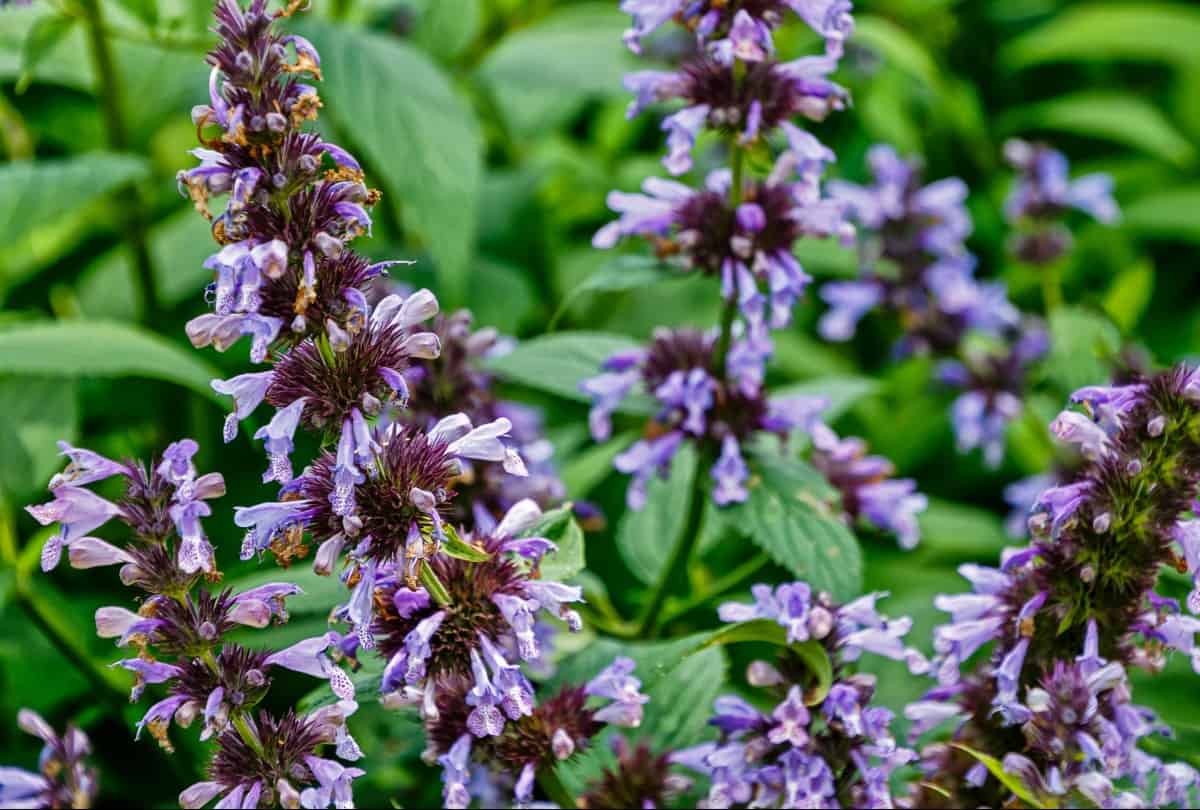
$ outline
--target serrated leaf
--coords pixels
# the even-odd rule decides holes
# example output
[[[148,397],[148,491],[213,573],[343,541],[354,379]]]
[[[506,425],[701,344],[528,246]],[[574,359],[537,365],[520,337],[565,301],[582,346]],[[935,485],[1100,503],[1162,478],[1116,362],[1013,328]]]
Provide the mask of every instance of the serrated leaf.
[[[590,398],[579,389],[580,382],[601,373],[601,366],[611,355],[639,347],[636,342],[625,336],[594,332],[577,331],[545,335],[520,343],[512,352],[488,361],[489,368],[506,380],[578,402],[590,402]],[[645,397],[629,396],[618,409],[618,413],[651,414],[655,406]]]
[[[743,642],[763,642],[789,648],[799,656],[815,679],[814,683],[804,694],[805,703],[811,706],[820,704],[826,697],[833,681],[832,663],[825,650],[818,641],[788,642],[786,629],[771,619],[756,619],[725,626],[713,632],[699,643],[685,658],[714,646],[725,645]]]
[[[952,743],[953,747],[957,748],[983,764],[992,775],[1024,803],[1031,808],[1044,808],[1049,806],[1038,799],[1033,792],[1019,779],[1005,770],[1001,761],[989,755],[962,744]]]
[[[1180,3],[1092,3],[1066,9],[1041,26],[1011,41],[1001,53],[1003,61],[1018,68],[1054,61],[1160,61],[1186,66],[1200,62],[1200,51],[1195,46],[1200,39],[1200,11]]]
[[[762,451],[750,454],[752,475],[747,502],[728,507],[729,524],[761,548],[775,561],[816,590],[827,590],[841,601],[857,595],[862,577],[862,556],[857,540],[830,503],[831,489],[820,474],[802,461],[783,457],[774,452]]]
[[[1053,312],[1050,317],[1051,351],[1045,362],[1046,373],[1066,394],[1088,385],[1104,385],[1109,378],[1109,361],[1119,350],[1121,341],[1119,331],[1105,316],[1081,308],[1067,307]]]
[[[22,325],[0,332],[0,368],[11,374],[73,378],[96,377],[148,377],[182,385],[216,402],[221,400],[210,387],[210,381],[220,375],[199,357],[197,352],[180,347],[150,332],[125,324],[101,321],[59,321]]]
[[[138,156],[97,152],[66,159],[15,161],[0,166],[0,243],[15,242],[33,228],[52,222],[119,187],[146,177],[150,171],[147,161]]]
[[[682,274],[672,272],[671,268],[659,260],[651,257],[630,255],[618,257],[601,265],[599,269],[586,278],[566,295],[546,328],[550,331],[567,310],[582,297],[590,293],[603,292],[620,292],[646,287],[663,281],[682,278]]]
[[[638,434],[627,432],[601,444],[588,447],[577,453],[561,466],[559,472],[566,491],[579,498],[587,497],[604,479],[614,472],[613,463],[616,456],[636,440]]]
[[[824,397],[829,401],[829,405],[822,413],[822,419],[832,422],[847,411],[858,401],[876,392],[879,386],[877,381],[863,377],[825,377],[793,384],[770,391],[771,398],[775,400],[803,396],[813,396]]]
[[[1142,197],[1125,207],[1123,214],[1123,224],[1129,229],[1146,235],[1185,239],[1200,243],[1200,219],[1195,212],[1200,209],[1200,186],[1183,186],[1153,192]]]
[[[1001,128],[1014,133],[1026,129],[1059,131],[1108,140],[1138,149],[1178,166],[1188,166],[1195,160],[1195,149],[1188,139],[1177,129],[1157,107],[1143,98],[1126,93],[1103,91],[1087,91],[1020,107],[1005,114]]]
[[[420,50],[396,39],[363,31],[309,21],[301,28],[322,54],[324,109],[350,143],[359,150],[373,173],[368,179],[378,178],[403,218],[403,224],[426,240],[437,267],[440,298],[447,309],[460,305],[466,298],[470,260],[474,247],[482,171],[482,141],[472,111],[456,93],[444,74]]]
[[[684,515],[688,514],[692,498],[692,483],[697,462],[696,452],[691,444],[685,442],[673,458],[668,478],[663,480],[656,477],[647,485],[647,502],[641,510],[628,510],[621,516],[616,533],[617,548],[627,567],[641,583],[651,585],[659,581],[673,547]]]

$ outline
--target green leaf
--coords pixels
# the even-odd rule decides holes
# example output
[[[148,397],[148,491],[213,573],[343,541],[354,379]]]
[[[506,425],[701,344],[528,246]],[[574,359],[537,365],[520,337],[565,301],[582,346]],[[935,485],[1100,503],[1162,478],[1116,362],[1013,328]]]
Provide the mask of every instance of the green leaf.
[[[0,446],[5,449],[0,455],[0,488],[15,499],[43,488],[48,478],[62,465],[55,445],[58,440],[73,442],[77,435],[79,416],[74,381],[32,377],[7,377],[0,377]]]
[[[617,548],[630,571],[642,584],[651,585],[659,581],[676,539],[683,516],[689,513],[692,495],[692,482],[697,462],[695,448],[689,443],[683,443],[673,460],[668,478],[663,480],[656,477],[647,485],[647,502],[641,510],[627,510],[621,515],[616,534]]]
[[[18,161],[0,165],[0,243],[6,244],[16,241],[33,228],[50,223],[93,200],[119,187],[146,177],[149,170],[146,160],[138,156],[97,152],[66,159]]]
[[[582,498],[587,496],[614,471],[613,462],[616,456],[636,440],[637,433],[627,432],[601,444],[590,446],[577,453],[559,468],[560,477],[567,492],[577,497]]]
[[[771,391],[771,399],[778,399],[802,396],[817,396],[826,398],[830,404],[822,413],[822,419],[832,422],[852,407],[856,402],[876,392],[879,386],[877,381],[863,377],[825,377],[790,385]]]
[[[1191,143],[1166,117],[1156,106],[1142,97],[1120,92],[1090,91],[1059,97],[1043,102],[1022,106],[1005,114],[1000,128],[1014,134],[1025,129],[1062,131],[1085,136],[1105,139],[1138,149],[1178,166],[1187,166],[1195,161],[1195,150]]]
[[[491,88],[511,127],[520,134],[532,134],[554,127],[581,107],[590,96],[623,94],[622,81],[624,74],[635,69],[637,62],[622,44],[621,34],[628,26],[628,20],[614,4],[592,2],[560,9],[533,25],[509,34],[488,55],[479,68],[479,75]]]
[[[571,503],[567,503],[546,512],[538,523],[521,534],[522,537],[542,537],[555,543],[558,548],[541,559],[539,569],[542,577],[551,580],[563,581],[575,576],[585,568],[584,536],[580,527],[574,518]]]
[[[927,508],[917,516],[921,534],[921,548],[976,559],[989,559],[997,556],[1002,548],[1014,542],[1005,530],[1001,518],[989,511],[953,502],[931,498]]]
[[[452,3],[441,0],[413,0],[408,4],[414,7],[417,17],[412,36],[415,41],[440,62],[449,62],[469,45],[478,33],[482,20],[481,0],[458,0]]]
[[[511,353],[489,360],[489,368],[506,380],[578,402],[590,402],[590,398],[578,388],[581,381],[601,373],[601,364],[615,353],[637,348],[639,344],[625,336],[602,333],[577,331],[545,335],[520,343]],[[653,413],[654,405],[645,397],[629,396],[617,412],[641,414]]]
[[[1168,62],[1183,66],[1200,62],[1200,50],[1195,46],[1200,40],[1200,12],[1181,3],[1090,3],[1071,7],[1054,16],[1045,24],[1011,41],[1001,52],[1001,59],[1016,68],[1058,61],[1081,61],[1110,62],[1115,60]]]
[[[1052,312],[1049,321],[1052,348],[1045,364],[1047,374],[1065,394],[1085,386],[1106,384],[1109,377],[1109,360],[1119,351],[1121,340],[1119,331],[1107,318],[1100,314],[1076,307],[1068,307]]]
[[[377,173],[396,210],[403,213],[403,223],[426,240],[436,265],[442,302],[447,309],[460,305],[466,299],[471,258],[474,246],[482,171],[482,141],[472,111],[456,93],[444,74],[419,50],[396,39],[363,31],[309,22],[301,28],[322,54],[324,108],[348,141],[361,150],[368,166]]]
[[[828,693],[833,681],[832,663],[827,653],[820,643],[813,640],[788,643],[786,630],[775,621],[768,619],[758,619],[725,626],[715,631],[699,644],[688,656],[717,645],[725,645],[743,642],[763,642],[789,648],[799,656],[815,679],[814,684],[805,692],[804,701],[809,706],[819,705]]]
[[[441,545],[441,550],[451,557],[472,563],[479,563],[487,561],[491,558],[490,554],[463,541],[451,525],[444,525],[445,539]]]
[[[212,271],[203,267],[205,259],[219,248],[212,240],[210,224],[189,207],[167,218],[149,230],[148,241],[160,302],[168,308],[201,301],[204,288],[212,279]],[[82,311],[89,317],[116,320],[133,320],[136,316],[136,298],[133,287],[131,261],[128,251],[122,244],[102,255],[83,272],[77,285],[77,291]]]
[[[1155,271],[1153,263],[1147,258],[1139,261],[1116,276],[1105,295],[1102,305],[1104,310],[1124,333],[1129,333],[1135,328],[1149,306],[1153,293],[1155,282]]]
[[[1150,236],[1185,239],[1200,243],[1200,217],[1196,217],[1196,211],[1200,210],[1200,186],[1192,185],[1156,191],[1142,197],[1125,207],[1123,223],[1128,229]]]
[[[0,332],[0,368],[12,374],[74,378],[139,376],[162,380],[185,386],[215,402],[221,401],[210,386],[210,381],[220,375],[199,357],[194,350],[182,348],[150,332],[124,324],[101,321],[59,321],[22,325]]]
[[[147,26],[152,28],[157,25],[159,16],[157,0],[118,0],[119,4]]]
[[[871,15],[859,15],[855,21],[854,39],[856,46],[864,46],[877,52],[887,63],[920,80],[930,89],[936,89],[940,83],[940,70],[935,60],[920,42],[907,31],[887,19]]]
[[[727,508],[728,524],[760,547],[776,562],[791,571],[797,578],[807,581],[814,590],[828,590],[839,600],[849,599],[858,593],[862,576],[862,556],[857,540],[830,502],[833,493],[829,485],[818,472],[800,460],[781,457],[777,452],[760,450],[750,455],[752,474],[747,502]]]
[[[989,755],[962,744],[952,743],[953,747],[957,748],[983,764],[992,775],[1026,805],[1032,808],[1044,808],[1048,806],[1038,799],[1032,791],[1019,779],[1005,770],[1001,761]]]
[[[32,26],[23,44],[21,74],[15,88],[16,94],[23,94],[33,80],[35,69],[59,43],[61,43],[74,26],[75,18],[66,16],[53,15],[39,18]]]
[[[548,331],[552,331],[554,326],[567,310],[585,294],[599,292],[621,292],[650,286],[659,282],[683,277],[659,260],[647,256],[628,255],[617,257],[605,263],[566,295],[548,325]]]

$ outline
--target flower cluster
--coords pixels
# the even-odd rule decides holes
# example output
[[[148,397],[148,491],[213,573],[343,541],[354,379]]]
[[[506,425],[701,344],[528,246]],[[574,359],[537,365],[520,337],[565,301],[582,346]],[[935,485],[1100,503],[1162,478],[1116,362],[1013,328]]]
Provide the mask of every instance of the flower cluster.
[[[845,673],[845,666],[867,652],[907,662],[912,672],[924,672],[929,664],[918,651],[904,646],[903,638],[911,627],[911,619],[891,620],[879,614],[874,604],[882,594],[870,594],[842,606],[835,605],[826,594],[813,594],[807,583],[797,582],[776,586],[754,586],[754,604],[726,603],[718,612],[726,623],[768,619],[786,629],[788,643],[809,642],[821,647],[815,654],[828,657],[833,670],[832,681],[823,684],[797,648],[784,647],[777,662],[754,661],[746,673],[750,685],[769,695],[773,707],[766,713],[737,695],[717,698],[711,723],[721,731],[720,740],[673,754],[674,760],[706,774],[711,788],[702,806],[716,808],[746,805],[757,807],[893,807],[889,778],[895,769],[916,758],[915,752],[897,745],[889,729],[893,716],[887,708],[871,705],[876,685],[873,675]]]
[[[901,159],[890,146],[876,145],[867,156],[875,180],[869,187],[842,181],[830,182],[830,194],[847,205],[861,233],[860,250],[864,271],[860,279],[827,283],[819,293],[830,307],[818,322],[819,333],[830,341],[846,341],[854,336],[860,319],[878,307],[898,315],[904,333],[896,347],[897,354],[929,353],[948,358],[939,365],[939,379],[962,392],[951,409],[960,453],[981,448],[988,466],[997,467],[1003,458],[1005,428],[1020,413],[1028,370],[1049,348],[1045,331],[1034,319],[1024,318],[1008,299],[1004,285],[975,278],[976,261],[963,244],[973,228],[965,205],[968,189],[957,177],[924,184],[919,164]]]
[[[760,2],[742,5],[712,2],[684,3],[679,0],[626,0],[621,6],[635,21],[625,40],[638,53],[643,38],[672,18],[696,36],[697,48],[675,71],[640,71],[626,76],[625,87],[637,96],[628,111],[632,118],[653,102],[681,101],[684,106],[663,120],[668,150],[664,165],[673,176],[691,170],[693,146],[700,132],[707,129],[728,141],[733,167],[711,172],[699,190],[678,182],[656,178],[645,181],[643,194],[611,193],[608,204],[622,216],[595,235],[597,247],[613,247],[621,236],[636,234],[651,239],[658,253],[685,268],[720,278],[723,298],[740,309],[749,331],[759,343],[766,339],[766,325],[776,329],[789,324],[793,305],[811,280],[792,253],[792,243],[805,236],[853,238],[840,206],[822,194],[821,175],[834,153],[792,122],[797,116],[819,121],[846,103],[846,91],[828,79],[843,53],[843,42],[854,28],[848,0],[818,0],[810,3]],[[825,39],[825,54],[780,63],[775,57],[772,33],[790,11],[796,14]],[[765,144],[776,129],[782,133],[788,146],[780,153],[768,178],[744,177],[744,153]]]
[[[1070,251],[1073,242],[1071,232],[1060,222],[1071,208],[1082,211],[1101,223],[1112,224],[1120,219],[1120,211],[1112,196],[1113,182],[1109,175],[1097,173],[1070,180],[1069,163],[1063,154],[1044,144],[1033,144],[1013,138],[1004,145],[1005,158],[1019,174],[1006,203],[1005,212],[1010,223],[1017,228],[1011,247],[1013,254],[1021,260],[1034,265],[1050,264]]]
[[[0,805],[7,807],[51,808],[88,808],[92,806],[99,788],[97,773],[88,765],[86,758],[91,752],[91,744],[86,733],[70,725],[61,736],[36,712],[25,708],[18,711],[17,721],[21,730],[44,741],[36,773],[16,767],[0,767]]]
[[[349,796],[349,781],[363,772],[318,755],[320,747],[331,742],[344,760],[362,756],[345,726],[345,718],[357,708],[348,676],[325,653],[325,646],[304,642],[277,652],[252,649],[226,639],[238,627],[262,628],[288,620],[284,600],[301,592],[293,583],[270,583],[236,593],[229,588],[214,592],[205,587],[222,579],[199,519],[211,513],[206,501],[224,495],[224,480],[219,473],[199,474],[192,460],[199,445],[187,438],[169,446],[157,463],[116,462],[89,450],[60,445],[70,464],[49,482],[54,501],[26,508],[40,523],[60,526],[42,550],[42,569],[49,570],[57,564],[65,547],[71,567],[83,569],[119,564],[121,582],[142,592],[137,611],[120,606],[100,607],[95,614],[97,634],[136,654],[115,663],[136,676],[130,699],[137,702],[149,685],[164,685],[168,694],[149,708],[137,727],[150,733],[167,751],[173,750],[168,734],[172,722],[184,728],[201,719],[201,739],[216,738],[216,750],[209,767],[210,780],[190,787],[179,799],[185,807],[199,807],[221,794],[225,806],[257,806],[258,801],[288,805],[290,795],[303,796],[306,807],[324,807]],[[334,707],[303,716],[289,714],[279,719],[258,708],[278,667],[328,679],[340,700]],[[121,548],[89,534],[114,518],[128,525],[134,539]],[[115,502],[100,497],[83,485],[123,478],[124,492]],[[68,734],[70,756],[79,758],[79,741]]]
[[[472,786],[478,791],[481,784],[494,792],[498,783],[511,784],[516,807],[530,806],[539,769],[554,767],[586,749],[594,737],[609,726],[635,728],[641,723],[644,704],[650,699],[640,692],[641,682],[633,675],[634,661],[619,657],[584,686],[566,686],[534,707],[532,692],[517,697],[499,692],[500,680],[493,686],[485,677],[473,687],[469,678],[448,675],[440,688],[436,712],[424,715],[430,747],[427,753],[443,766],[444,804],[450,808],[465,808],[470,804]],[[488,707],[498,716],[501,705],[510,722],[498,717],[495,727],[478,725],[480,707]]]
[[[814,463],[842,495],[842,505],[850,523],[862,518],[880,530],[896,532],[905,548],[914,546],[919,536],[914,516],[927,505],[910,479],[894,480],[892,464],[882,457],[866,455],[865,443],[858,438],[841,439],[819,419],[829,400],[811,396],[769,398],[763,388],[758,352],[749,338],[736,338],[729,348],[726,375],[720,374],[716,353],[718,335],[687,329],[658,329],[649,347],[616,354],[604,363],[605,372],[582,383],[581,388],[594,399],[589,419],[593,437],[598,441],[610,437],[612,414],[636,387],[652,394],[659,409],[642,438],[614,459],[617,469],[633,476],[627,495],[629,507],[640,510],[645,504],[647,484],[655,474],[666,477],[674,457],[685,440],[696,442],[715,460],[710,471],[713,500],[720,506],[747,500],[750,473],[743,449],[758,436],[773,434],[783,436],[796,429],[812,434]]]
[[[1153,791],[1149,804],[1189,804],[1196,773],[1186,766],[1164,763],[1138,748],[1142,737],[1163,731],[1148,711],[1132,703],[1127,669],[1161,670],[1170,649],[1200,660],[1194,637],[1200,626],[1200,588],[1187,597],[1186,613],[1176,601],[1155,592],[1161,566],[1168,565],[1196,575],[1200,559],[1200,531],[1191,511],[1200,488],[1200,472],[1195,461],[1200,444],[1200,379],[1194,370],[1182,368],[1121,386],[1084,388],[1071,397],[1078,409],[1065,410],[1051,425],[1056,436],[1079,447],[1088,463],[1069,481],[1052,487],[1038,497],[1028,522],[1034,539],[1029,546],[1005,553],[999,570],[970,564],[959,569],[973,586],[973,593],[938,597],[937,606],[950,614],[952,622],[936,630],[934,671],[939,685],[906,711],[918,734],[953,718],[957,748],[936,742],[922,752],[928,781],[939,789],[921,792],[916,804],[1001,805],[1009,792],[967,749],[993,756],[1034,795],[1053,799],[1075,790],[1100,806],[1142,806],[1127,786]],[[977,652],[990,645],[990,652],[969,667]]]

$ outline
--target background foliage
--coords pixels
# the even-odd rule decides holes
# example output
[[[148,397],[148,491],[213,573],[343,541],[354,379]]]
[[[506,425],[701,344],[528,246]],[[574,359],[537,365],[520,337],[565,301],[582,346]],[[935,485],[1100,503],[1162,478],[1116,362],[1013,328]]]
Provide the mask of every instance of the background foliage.
[[[34,573],[43,535],[19,507],[37,499],[58,462],[53,441],[62,437],[112,456],[145,455],[184,433],[202,438],[199,468],[225,472],[230,493],[207,524],[231,581],[278,579],[278,571],[231,562],[238,544],[231,506],[259,499],[261,460],[245,438],[223,448],[217,439],[222,411],[207,383],[242,362],[189,348],[181,325],[203,311],[210,235],[173,186],[196,137],[186,111],[205,97],[208,5],[194,0],[107,0],[100,4],[115,61],[115,108],[90,56],[82,2],[38,2],[0,12],[0,356],[0,759],[27,764],[37,754],[12,723],[18,706],[32,706],[55,722],[74,717],[96,741],[105,797],[169,804],[200,767],[197,743],[180,734],[181,752],[170,759],[129,733],[139,712],[125,701],[126,677],[106,668],[111,646],[94,637],[90,613],[115,599],[114,579],[61,569],[52,579]],[[1057,0],[862,0],[840,79],[851,89],[855,107],[814,130],[840,157],[834,174],[862,181],[866,147],[881,140],[926,157],[929,178],[959,175],[969,183],[981,276],[1003,279],[1022,309],[1041,308],[1037,277],[1006,260],[1001,203],[1010,179],[999,149],[1009,135],[1045,138],[1070,155],[1078,171],[1111,171],[1125,216],[1120,227],[1085,226],[1064,277],[1068,306],[1051,320],[1055,349],[1040,369],[1043,391],[1010,432],[1006,464],[996,472],[955,451],[946,410],[952,395],[931,385],[927,360],[890,361],[888,329],[868,317],[864,337],[848,348],[821,344],[812,328],[821,306],[810,298],[790,331],[778,335],[775,387],[799,385],[835,398],[841,432],[860,434],[932,497],[917,551],[899,552],[892,540],[862,536],[828,572],[827,588],[889,590],[888,613],[914,615],[914,642],[930,637],[933,594],[957,588],[954,569],[961,561],[993,561],[1004,544],[1002,485],[1052,464],[1046,424],[1070,389],[1106,379],[1109,359],[1124,345],[1140,345],[1160,364],[1182,359],[1200,349],[1200,317],[1192,259],[1200,234],[1200,9],[1187,2],[1068,2]],[[655,324],[713,324],[719,300],[708,281],[662,280],[635,259],[592,250],[589,237],[606,220],[605,193],[656,172],[661,137],[649,119],[626,122],[621,77],[632,65],[619,36],[627,23],[613,0],[328,0],[301,23],[323,56],[324,127],[357,152],[384,199],[365,255],[421,259],[404,277],[435,288],[445,308],[471,306],[478,322],[526,339],[497,369],[516,398],[543,405],[570,497],[597,502],[608,516],[607,529],[587,536],[588,583],[630,616],[664,567],[691,476],[680,462],[671,481],[654,486],[646,512],[623,515],[624,483],[610,459],[635,437],[628,431],[597,447],[586,438],[585,405],[575,386],[610,351],[646,338]],[[367,704],[354,729],[370,761],[358,802],[418,804],[437,788],[404,717]],[[688,660],[689,677],[655,678],[669,647],[618,645],[649,666],[647,734],[664,745],[694,739],[697,706],[709,702],[738,658],[715,648]],[[1137,687],[1139,698],[1163,712],[1181,732],[1175,756],[1193,756],[1200,733],[1200,699],[1179,673]],[[275,646],[315,633],[340,587],[299,567],[289,572],[310,594],[269,641]],[[778,578],[826,559],[797,559],[787,536],[807,531],[766,514],[743,516],[758,531]],[[829,245],[801,246],[801,259],[818,280],[854,274],[855,255]],[[693,579],[703,585],[756,553],[742,542],[711,543]],[[584,638],[562,669],[586,674],[619,643]],[[713,603],[667,606],[678,633],[712,624]],[[881,697],[895,708],[920,686],[882,665]],[[147,307],[134,284],[140,267],[152,270],[158,300]],[[849,539],[831,529],[809,552],[820,555]],[[141,261],[129,247],[131,235],[148,249]],[[297,676],[291,698],[308,688]]]

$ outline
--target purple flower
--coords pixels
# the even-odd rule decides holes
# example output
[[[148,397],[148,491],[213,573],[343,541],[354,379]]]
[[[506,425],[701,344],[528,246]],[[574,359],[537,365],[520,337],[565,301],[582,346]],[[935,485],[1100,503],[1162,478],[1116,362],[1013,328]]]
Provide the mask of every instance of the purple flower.
[[[63,548],[68,547],[75,541],[122,513],[118,506],[80,487],[61,484],[53,490],[54,500],[46,504],[25,506],[26,511],[44,526],[54,523],[60,523],[60,532],[46,541],[41,556],[42,571],[52,570],[59,562]]]
[[[594,713],[596,720],[620,726],[637,727],[642,723],[643,705],[649,701],[648,697],[640,692],[641,681],[631,674],[635,666],[634,660],[624,657],[618,657],[607,667],[587,684],[585,688],[586,694],[610,699],[612,702]]]

